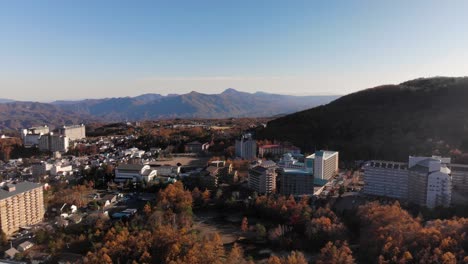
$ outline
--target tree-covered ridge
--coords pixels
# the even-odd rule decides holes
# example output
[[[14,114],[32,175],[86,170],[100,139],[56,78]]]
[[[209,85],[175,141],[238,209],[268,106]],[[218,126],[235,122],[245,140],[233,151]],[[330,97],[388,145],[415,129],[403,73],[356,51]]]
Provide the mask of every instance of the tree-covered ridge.
[[[335,149],[340,151],[340,157],[345,160],[358,159],[380,159],[405,160],[409,154],[448,154],[451,150],[461,148],[466,151],[463,146],[468,142],[468,77],[460,78],[441,78],[418,79],[397,85],[387,85],[365,90],[342,97],[328,104],[279,118],[268,123],[267,128],[259,131],[257,137],[289,141],[301,147],[306,151],[313,151],[317,149]]]

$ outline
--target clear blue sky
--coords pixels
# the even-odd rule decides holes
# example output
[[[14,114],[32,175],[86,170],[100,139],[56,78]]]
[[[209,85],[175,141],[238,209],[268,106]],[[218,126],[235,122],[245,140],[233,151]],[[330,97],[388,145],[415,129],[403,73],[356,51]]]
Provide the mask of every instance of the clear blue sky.
[[[216,93],[230,87],[244,91],[262,91],[287,94],[344,94],[385,83],[397,83],[413,78],[439,75],[468,76],[468,1],[338,1],[250,0],[222,1],[187,0],[149,1],[18,1],[0,1],[0,97],[24,100],[50,101],[57,99],[72,99],[138,95],[144,93],[181,93],[193,90],[208,93]]]

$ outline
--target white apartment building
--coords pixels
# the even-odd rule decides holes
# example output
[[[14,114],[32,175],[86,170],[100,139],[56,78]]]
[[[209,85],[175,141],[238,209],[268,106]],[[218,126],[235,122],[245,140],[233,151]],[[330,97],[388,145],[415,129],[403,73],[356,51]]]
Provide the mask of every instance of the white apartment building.
[[[411,157],[410,155],[409,162],[408,191],[408,199],[410,202],[431,208],[438,206],[448,207],[451,203],[451,192],[452,188],[451,183],[451,172],[446,163],[450,163],[450,159],[437,157]]]
[[[435,156],[431,157],[417,157],[409,156],[409,163],[405,163],[386,161],[370,161],[364,165],[364,179],[365,185],[363,189],[364,194],[390,197],[409,201],[416,204],[430,208],[441,206],[449,206],[451,202],[452,190],[452,180],[451,171],[447,166],[450,162],[450,158],[444,158]]]
[[[243,159],[250,160],[255,159],[257,155],[256,150],[257,152],[257,145],[255,140],[253,139],[251,134],[244,134],[240,140],[236,140],[235,145],[235,152],[237,157],[239,157]]]
[[[249,188],[261,194],[267,194],[272,193],[276,191],[276,183],[277,175],[276,171],[277,165],[272,162],[264,162],[259,165],[249,170],[249,175],[248,184]]]
[[[339,154],[337,151],[330,151],[320,150],[311,155],[306,158],[306,169],[312,170],[315,178],[323,180],[327,180],[333,177],[338,172]]]
[[[61,128],[59,128],[59,134],[68,138],[73,141],[86,138],[86,129],[84,124],[80,124],[82,125],[64,126]]]
[[[121,164],[116,168],[115,173],[115,182],[127,182],[125,181],[138,182],[143,181],[148,182],[153,180],[157,175],[157,171],[152,169],[151,169],[150,165],[132,164]]]

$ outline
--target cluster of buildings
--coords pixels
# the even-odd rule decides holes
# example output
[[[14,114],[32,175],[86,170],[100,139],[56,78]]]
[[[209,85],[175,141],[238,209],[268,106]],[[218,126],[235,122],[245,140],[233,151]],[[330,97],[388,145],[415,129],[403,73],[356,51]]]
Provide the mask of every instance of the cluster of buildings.
[[[270,145],[265,145],[259,146],[258,157],[263,158],[267,156],[279,156],[283,155],[287,153],[294,154],[300,154],[301,152],[300,148],[297,147],[290,144],[268,144]]]
[[[70,141],[80,140],[86,138],[86,129],[84,125],[63,126],[59,128],[57,133],[51,132],[48,126],[31,127],[27,129],[23,129],[21,136],[23,143],[25,147],[30,147],[37,146],[41,151],[62,152],[67,152],[69,148]]]
[[[364,183],[363,194],[389,197],[398,199],[430,208],[439,207],[437,206],[447,207],[453,204],[466,204],[468,191],[468,165],[451,164],[451,159],[437,156],[427,157],[420,157],[410,156],[407,163],[405,162],[380,161],[376,160],[367,162],[364,166]]]
[[[235,153],[236,157],[241,158],[247,160],[252,160],[257,158],[273,158],[280,157],[285,154],[297,155],[301,155],[301,149],[289,143],[285,142],[276,144],[272,144],[262,145],[258,146],[258,154],[257,151],[257,145],[256,141],[250,133],[248,133],[241,136],[241,138],[235,141]]]
[[[205,168],[199,173],[200,177],[200,186],[213,190],[222,184],[231,184],[237,182],[238,178],[237,171],[233,170],[233,165],[229,163],[229,164],[224,161],[218,161],[214,161],[210,162],[206,168]]]
[[[326,151],[322,150],[304,158],[299,154],[294,154],[286,153],[281,160],[277,163],[270,161],[263,161],[249,170],[249,179],[248,183],[249,187],[259,193],[266,194],[276,192],[285,195],[292,195],[296,196],[307,195],[312,195],[329,181],[334,176],[338,173],[339,152],[333,151]],[[304,159],[302,161],[295,159],[294,156]]]

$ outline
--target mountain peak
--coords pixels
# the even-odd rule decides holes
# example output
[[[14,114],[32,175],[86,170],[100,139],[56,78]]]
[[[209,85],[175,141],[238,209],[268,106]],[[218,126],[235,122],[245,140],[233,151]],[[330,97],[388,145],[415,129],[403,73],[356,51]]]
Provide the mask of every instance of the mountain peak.
[[[221,93],[223,94],[235,94],[239,93],[239,91],[233,88],[228,88]]]

